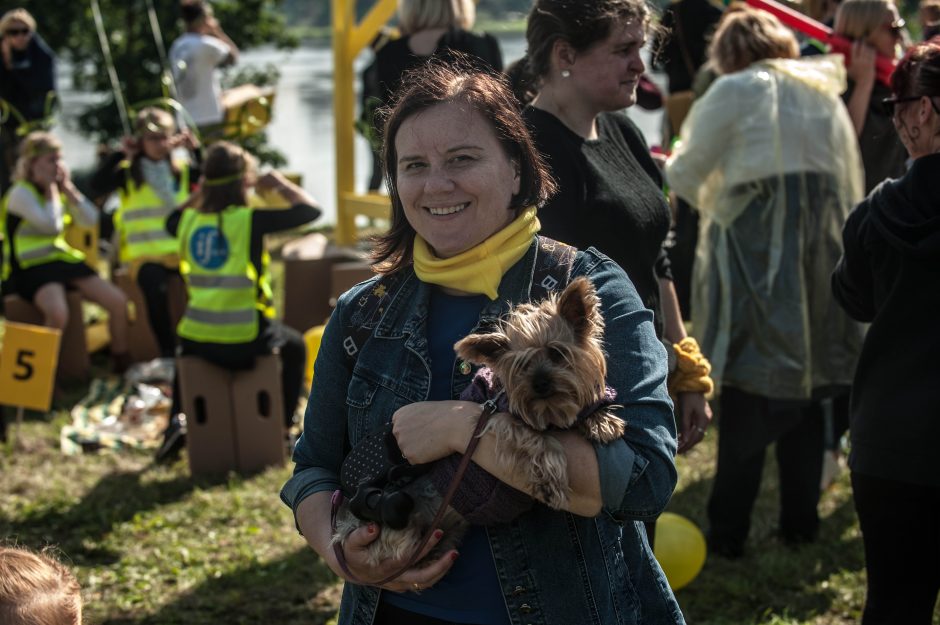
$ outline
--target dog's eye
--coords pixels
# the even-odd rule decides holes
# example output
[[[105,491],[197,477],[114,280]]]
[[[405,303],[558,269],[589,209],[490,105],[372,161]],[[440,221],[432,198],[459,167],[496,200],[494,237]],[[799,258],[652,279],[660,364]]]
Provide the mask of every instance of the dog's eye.
[[[555,347],[548,347],[548,354],[551,361],[556,364],[565,361],[565,356],[562,351]]]

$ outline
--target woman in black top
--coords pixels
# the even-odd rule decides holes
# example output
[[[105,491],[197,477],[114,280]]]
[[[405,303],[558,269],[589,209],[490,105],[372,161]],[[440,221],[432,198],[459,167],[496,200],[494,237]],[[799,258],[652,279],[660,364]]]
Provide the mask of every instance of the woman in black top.
[[[646,41],[649,16],[645,3],[637,0],[601,0],[597,2],[576,3],[559,0],[536,0],[528,19],[527,33],[529,69],[539,82],[538,93],[524,113],[539,150],[546,156],[560,191],[538,211],[543,234],[583,249],[593,246],[617,262],[628,274],[646,306],[654,311],[657,334],[675,344],[686,337],[663,244],[670,227],[670,213],[662,191],[662,177],[638,128],[620,110],[635,104],[637,82],[646,68],[639,54]],[[680,453],[701,442],[712,414],[702,392],[678,394]]]
[[[940,437],[940,400],[936,388],[940,375],[940,361],[936,356],[940,338],[936,324],[940,295],[940,185],[936,173],[940,164],[940,44],[935,41],[915,45],[902,60],[892,78],[893,97],[886,103],[899,136],[914,162],[902,179],[884,181],[850,215],[843,231],[844,253],[832,277],[833,293],[846,312],[858,321],[871,323],[856,370],[851,399],[851,452],[849,458],[855,502],[865,547],[868,588],[862,625],[889,623],[930,625],[940,586],[940,469],[934,445]]]
[[[403,74],[435,57],[453,60],[456,52],[480,70],[499,72],[503,69],[502,57],[497,40],[492,35],[469,32],[475,20],[475,5],[473,0],[398,0],[398,18],[402,37],[376,45],[375,61],[363,72],[363,89],[378,89],[372,97],[364,99],[364,118],[373,122],[372,139],[380,144],[381,128],[374,118],[375,110],[390,103],[401,84]],[[381,180],[381,162],[377,143],[373,148],[373,164],[369,187],[373,191],[379,188]]]

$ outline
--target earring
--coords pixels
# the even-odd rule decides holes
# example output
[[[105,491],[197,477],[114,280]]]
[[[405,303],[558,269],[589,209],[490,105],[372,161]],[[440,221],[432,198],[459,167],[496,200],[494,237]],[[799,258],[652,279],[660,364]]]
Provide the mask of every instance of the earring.
[[[571,73],[570,70],[566,69],[565,69],[561,71],[561,74],[562,78],[566,78],[570,77]]]

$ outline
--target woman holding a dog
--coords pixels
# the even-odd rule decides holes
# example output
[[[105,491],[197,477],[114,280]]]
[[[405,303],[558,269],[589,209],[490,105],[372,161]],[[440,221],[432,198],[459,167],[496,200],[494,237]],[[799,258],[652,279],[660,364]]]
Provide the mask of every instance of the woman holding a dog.
[[[666,387],[666,353],[656,336],[652,317],[621,267],[595,250],[579,251],[538,236],[536,209],[554,190],[544,162],[535,150],[509,88],[495,77],[434,64],[413,73],[385,121],[384,163],[392,202],[391,229],[378,239],[374,255],[379,275],[341,296],[321,343],[302,436],[294,450],[295,472],[281,492],[307,542],[346,583],[338,623],[412,624],[605,623],[683,623],[683,616],[646,541],[642,521],[654,518],[666,506],[675,484],[675,428]],[[625,435],[606,445],[594,444],[569,429],[551,434],[567,459],[570,491],[567,506],[555,510],[537,501],[512,521],[472,526],[460,544],[425,566],[409,568],[390,578],[411,560],[411,552],[369,567],[365,549],[383,530],[377,522],[362,526],[341,545],[333,546],[331,516],[345,456],[374,430],[391,421],[398,448],[413,466],[465,452],[483,410],[480,404],[456,399],[472,380],[473,367],[455,357],[454,341],[490,329],[516,304],[543,297],[580,275],[591,280],[604,318],[607,384],[617,391],[615,414],[627,423]],[[524,477],[498,462],[494,436],[484,433],[472,455],[474,464],[496,478],[492,494],[509,487],[525,491]],[[433,527],[425,553],[443,538]]]

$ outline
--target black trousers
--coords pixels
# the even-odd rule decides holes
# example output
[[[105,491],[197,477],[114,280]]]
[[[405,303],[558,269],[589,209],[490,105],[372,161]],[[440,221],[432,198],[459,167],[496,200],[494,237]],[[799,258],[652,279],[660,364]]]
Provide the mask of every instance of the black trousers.
[[[137,282],[143,295],[151,328],[156,338],[160,351],[161,357],[172,358],[175,353],[176,332],[173,326],[170,313],[168,288],[170,277],[179,275],[177,270],[168,268],[158,263],[143,263],[137,272]]]
[[[853,495],[864,542],[867,576],[867,596],[861,625],[930,625],[940,590],[940,488],[898,481],[852,472]]]
[[[709,547],[720,553],[737,556],[742,552],[750,527],[751,513],[759,490],[767,445],[776,441],[776,455],[779,473],[780,501],[779,530],[784,541],[799,543],[814,540],[818,533],[819,520],[817,506],[819,499],[824,443],[822,408],[819,401],[795,402],[775,400],[731,388],[723,388],[720,399],[719,434],[717,471],[708,505],[708,514],[710,523]]]

